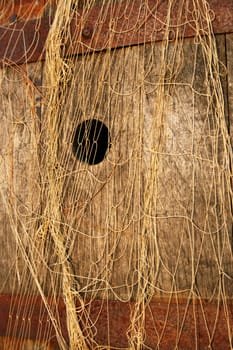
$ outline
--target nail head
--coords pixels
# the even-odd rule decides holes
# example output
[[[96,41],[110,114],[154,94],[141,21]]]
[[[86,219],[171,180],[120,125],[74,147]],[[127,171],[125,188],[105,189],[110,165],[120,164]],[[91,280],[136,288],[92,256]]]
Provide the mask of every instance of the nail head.
[[[17,19],[17,14],[13,14],[10,18],[9,22],[10,20],[10,23],[14,23]]]
[[[93,32],[93,28],[91,27],[84,27],[82,31],[82,37],[85,39],[90,39],[92,36]]]

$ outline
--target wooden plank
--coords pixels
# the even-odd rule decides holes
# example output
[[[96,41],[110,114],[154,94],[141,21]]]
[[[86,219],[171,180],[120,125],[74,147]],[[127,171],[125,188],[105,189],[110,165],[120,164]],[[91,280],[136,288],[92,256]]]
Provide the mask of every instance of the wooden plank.
[[[140,233],[140,200],[143,190],[140,183],[142,161],[140,137],[142,137],[143,131],[140,105],[143,93],[135,88],[140,82],[142,70],[142,47],[134,47],[116,51],[110,55],[103,53],[92,56],[80,57],[75,64],[72,87],[63,97],[61,115],[65,114],[68,117],[61,120],[60,131],[60,147],[62,151],[59,157],[62,169],[65,169],[64,184],[63,217],[64,223],[64,235],[69,238],[72,247],[71,254],[77,278],[80,284],[81,291],[90,297],[90,292],[106,298],[106,293],[111,298],[119,297],[127,300],[132,297],[137,278],[136,256],[142,235]],[[104,160],[98,164],[90,166],[77,160],[72,151],[72,141],[74,133],[79,123],[91,118],[96,118],[108,127],[112,145]],[[113,91],[106,84],[111,78]],[[118,70],[119,61],[124,66],[124,70]],[[106,69],[105,59],[107,60],[110,69]],[[132,97],[128,92],[136,90]]]
[[[35,237],[38,216],[40,212],[40,205],[39,201],[40,193],[40,189],[38,180],[40,175],[38,156],[38,138],[40,125],[41,101],[40,89],[42,76],[42,71],[41,62],[26,67],[22,66],[19,68],[13,67],[0,70],[0,103],[1,107],[0,114],[1,123],[0,152],[1,157],[0,170],[0,220],[1,224],[0,237],[0,253],[1,257],[0,266],[0,288],[2,292],[8,293],[12,292],[18,288],[23,291],[28,289],[31,281],[29,277],[25,278],[28,272],[25,262],[25,256],[22,260],[22,252],[20,249],[20,241],[24,242],[24,247],[33,246],[30,242],[30,232],[33,232]],[[33,282],[30,287],[33,292]],[[22,279],[24,282],[24,288],[22,284]]]
[[[209,87],[205,67],[205,59],[201,45],[191,39],[186,39],[177,46],[169,45],[168,63],[177,68],[176,74],[169,81],[162,95],[164,106],[160,113],[161,103],[158,79],[161,75],[163,45],[148,44],[145,49],[140,46],[80,57],[75,64],[71,87],[61,102],[61,115],[67,115],[61,121],[59,134],[61,139],[59,160],[64,171],[64,186],[63,219],[69,229],[64,235],[72,242],[70,250],[81,292],[90,295],[122,299],[135,298],[138,282],[138,263],[141,259],[142,246],[149,260],[146,274],[154,286],[155,295],[186,292],[206,298],[218,297],[224,282],[224,296],[231,297],[232,281],[226,276],[231,276],[233,271],[230,230],[231,216],[228,200],[221,192],[221,167],[213,167],[215,156],[219,157],[221,165],[222,145],[218,149],[219,154],[215,155],[216,137],[221,141],[221,134],[215,137],[218,127],[209,120],[214,119],[207,91]],[[92,167],[75,159],[72,150],[72,139],[78,123],[94,117],[106,123],[110,131],[112,146],[104,161]],[[220,61],[225,62],[225,36],[216,37]],[[137,88],[143,80],[146,73],[146,82],[143,90]],[[141,212],[149,216],[147,222]]]
[[[228,127],[229,133],[231,140],[232,150],[233,148],[233,64],[232,60],[233,50],[233,34],[227,34],[226,37],[226,46],[227,66],[227,82],[228,102]],[[233,220],[231,220],[231,226],[232,238],[233,236]],[[231,170],[233,173],[233,164],[231,164]],[[233,182],[231,178],[231,183],[233,189]],[[233,237],[232,239],[232,248],[233,246]],[[230,209],[233,211],[233,208]]]
[[[224,304],[216,302],[210,303],[204,300],[178,300],[174,299],[168,300],[161,299],[156,302],[151,302],[146,311],[144,342],[145,346],[151,349],[157,349],[166,350],[177,347],[182,350],[193,349],[195,343],[198,349],[206,350],[210,348],[214,350],[225,349],[229,349],[232,345],[232,341],[231,337],[233,328],[233,309],[232,302],[226,300]],[[56,335],[53,328],[42,301],[39,297],[32,298],[20,297],[9,297],[5,295],[0,295],[0,335],[5,336],[7,331],[7,335],[21,338],[21,332],[25,327],[31,331],[27,333],[28,339],[44,341],[48,336],[48,329],[50,326],[50,345],[52,349],[56,344]],[[97,348],[97,344],[100,346],[107,346],[111,349],[116,348],[127,348],[128,344],[127,331],[130,324],[130,314],[135,305],[133,302],[126,302],[95,300],[90,303],[86,301],[86,309],[95,329],[95,342],[92,349]],[[65,307],[62,299],[52,300],[48,300],[49,305],[55,305],[58,312],[63,334],[67,341]],[[85,319],[81,320],[82,328],[85,329]],[[13,309],[11,305],[16,305]],[[16,310],[21,310],[21,314]],[[6,325],[8,321],[8,330]],[[9,321],[11,325],[9,328]]]
[[[164,39],[167,30],[165,25],[167,13],[167,2],[162,2],[156,5],[153,0],[147,1],[145,5],[139,0],[135,0],[130,7],[125,2],[110,6],[111,5],[93,7],[88,12],[79,10],[71,21],[70,30],[72,39],[71,42],[64,43],[64,54],[78,54],[90,51],[100,51],[109,48],[123,47],[147,42],[160,41]],[[51,20],[45,17],[40,20],[32,20],[17,23],[9,27],[0,28],[0,38],[1,42],[0,53],[0,64],[20,64],[45,58],[44,47],[49,30]],[[213,29],[215,33],[226,33],[233,32],[233,5],[231,0],[224,0],[220,2],[215,0],[211,0],[209,3],[211,14]],[[176,30],[180,37],[190,37],[196,35],[196,29],[192,17],[192,7],[189,12],[191,17],[187,19],[185,13],[180,20],[179,28],[176,27],[178,18],[179,7],[178,5],[173,8],[169,30],[171,34]],[[205,34],[205,27],[199,34]],[[111,19],[114,18],[114,25]]]
[[[227,74],[228,80],[228,95],[229,113],[229,123],[228,125],[231,138],[233,145],[233,63],[232,59],[233,51],[233,34],[230,34],[226,35],[226,40],[227,60],[227,68],[228,76]]]
[[[167,64],[177,68],[176,72],[168,82],[163,95],[163,101],[159,100],[159,87],[156,89],[156,77],[161,76],[160,68],[154,62],[161,62],[161,54],[162,48],[157,46],[152,50],[151,45],[147,45],[145,68],[150,67],[147,71],[147,77],[145,107],[147,149],[152,149],[153,140],[158,140],[158,154],[156,166],[157,176],[156,209],[150,213],[156,227],[159,262],[156,287],[166,293],[184,291],[208,298],[215,297],[221,292],[221,278],[223,278],[225,296],[231,296],[232,282],[227,276],[231,276],[233,270],[231,246],[231,213],[227,196],[221,195],[220,190],[222,185],[218,175],[222,168],[212,167],[216,138],[211,137],[211,133],[216,134],[217,125],[206,120],[212,120],[213,110],[208,110],[209,102],[207,91],[208,85],[205,70],[205,59],[200,45],[191,40],[187,39],[173,52],[173,44],[169,45]],[[223,35],[216,38],[220,50],[219,57],[225,64],[225,39]],[[218,261],[221,261],[221,267],[226,273],[225,277],[220,277]],[[158,116],[158,112],[162,102],[164,103],[163,115]],[[219,145],[218,156],[220,160],[224,149]],[[162,129],[162,136],[159,140],[159,134],[153,130]],[[224,212],[225,218],[221,214],[220,206]]]

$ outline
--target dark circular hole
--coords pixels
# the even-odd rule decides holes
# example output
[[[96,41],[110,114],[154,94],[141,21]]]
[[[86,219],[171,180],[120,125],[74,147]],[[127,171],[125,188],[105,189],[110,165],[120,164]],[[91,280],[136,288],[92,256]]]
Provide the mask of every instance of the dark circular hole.
[[[109,147],[110,141],[110,137],[109,132],[107,127],[104,123],[99,120],[95,119],[91,119],[84,121],[78,125],[74,136],[73,145],[73,151],[75,155],[79,160],[87,163],[90,165],[98,164],[103,160]]]

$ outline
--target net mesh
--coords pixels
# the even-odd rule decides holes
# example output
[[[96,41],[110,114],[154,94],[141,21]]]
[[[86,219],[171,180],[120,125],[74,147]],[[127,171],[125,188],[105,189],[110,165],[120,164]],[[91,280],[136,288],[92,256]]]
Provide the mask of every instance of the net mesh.
[[[92,0],[80,1],[47,2],[37,14],[38,1],[24,7],[21,1],[1,2],[1,24],[16,5],[22,17],[10,19],[15,21],[46,13],[51,22],[45,50],[46,60],[22,65],[3,65],[0,71],[0,103],[1,129],[0,133],[1,245],[1,292],[19,296],[17,303],[12,298],[11,313],[19,315],[21,320],[26,314],[29,320],[20,323],[20,337],[12,341],[18,325],[9,317],[2,349],[20,349],[20,338],[30,338],[30,315],[35,308],[35,296],[40,296],[49,322],[46,327],[41,306],[35,342],[28,349],[49,349],[53,329],[55,329],[58,349],[113,349],[109,325],[104,345],[96,340],[96,325],[102,312],[93,320],[90,306],[94,299],[105,302],[118,301],[130,305],[125,349],[188,349],[179,343],[186,326],[187,312],[179,312],[181,299],[185,311],[191,304],[196,329],[198,325],[195,306],[198,300],[207,335],[206,348],[211,348],[218,322],[221,304],[224,315],[221,327],[228,329],[226,343],[231,347],[232,326],[230,321],[233,271],[232,248],[232,149],[230,135],[230,110],[228,100],[227,49],[225,36],[214,36],[212,25],[214,16],[206,0],[167,0],[165,18],[160,17],[161,2],[134,1]],[[120,17],[125,27],[121,34],[132,38],[135,31],[140,31],[142,36],[148,30],[146,21],[140,23],[141,13],[147,18],[154,17],[154,26],[151,30],[154,40],[163,32],[163,41],[149,43],[114,49],[114,34],[119,30],[115,24]],[[83,54],[72,54],[72,48],[80,39],[71,37],[70,26],[72,17],[77,16],[84,22],[92,8],[98,4],[98,24],[81,33],[89,40],[82,46]],[[167,300],[166,320],[162,326],[155,322],[151,326],[155,335],[154,344],[147,344],[146,314],[152,301]],[[163,337],[170,325],[169,307],[173,302],[177,306],[177,323],[174,345],[163,347]],[[107,14],[110,14],[110,35],[105,49],[100,52],[89,52],[103,29]],[[61,297],[65,306],[67,337],[64,332],[56,302]],[[202,300],[217,303],[216,313],[210,321]],[[139,6],[138,17],[134,25],[130,27],[129,16],[136,2]],[[185,39],[186,26],[191,26],[195,37]],[[198,349],[198,335],[196,330],[193,349]],[[124,12],[115,12],[120,2],[124,5]]]

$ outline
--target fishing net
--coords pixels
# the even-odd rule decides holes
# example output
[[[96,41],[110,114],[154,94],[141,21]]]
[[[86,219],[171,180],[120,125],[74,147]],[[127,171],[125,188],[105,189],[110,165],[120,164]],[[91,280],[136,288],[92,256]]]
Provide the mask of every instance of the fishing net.
[[[230,117],[229,78],[227,50],[233,47],[233,42],[224,35],[214,35],[212,25],[215,15],[206,0],[135,1],[91,0],[82,1],[32,2],[25,5],[16,1],[1,1],[1,29],[5,28],[5,17],[10,18],[9,28],[15,33],[17,22],[28,23],[30,17],[37,17],[34,35],[35,49],[39,43],[37,30],[45,17],[50,26],[45,47],[39,60],[28,63],[35,52],[29,47],[23,54],[27,59],[25,64],[13,64],[10,58],[3,60],[0,72],[0,168],[1,200],[0,209],[1,231],[1,258],[0,264],[1,294],[12,295],[2,348],[7,349],[91,349],[190,349],[183,338],[192,317],[192,349],[214,349],[215,336],[224,329],[226,349],[232,346],[231,304],[233,267],[232,250],[232,154]],[[111,305],[117,305],[127,312],[128,320],[125,324],[119,316],[118,324],[123,324],[117,341],[112,339]],[[22,339],[30,339],[34,310],[39,314],[34,343],[22,343]],[[166,305],[162,323],[150,305],[154,303]],[[106,323],[104,341],[98,333],[98,323],[105,311]],[[205,332],[205,346],[200,347],[198,329],[200,321]],[[81,30],[72,33],[73,20],[81,22]],[[210,318],[206,304],[216,306]],[[9,15],[16,6],[20,12],[19,17]],[[96,22],[92,22],[93,7],[97,9]],[[98,301],[98,312],[91,306]],[[148,323],[153,336],[148,338]],[[192,37],[186,38],[188,30],[192,32]],[[128,47],[127,42],[134,41],[134,45]],[[23,25],[18,33],[25,33]],[[44,3],[39,12],[36,7]],[[128,41],[120,44],[125,37]]]

